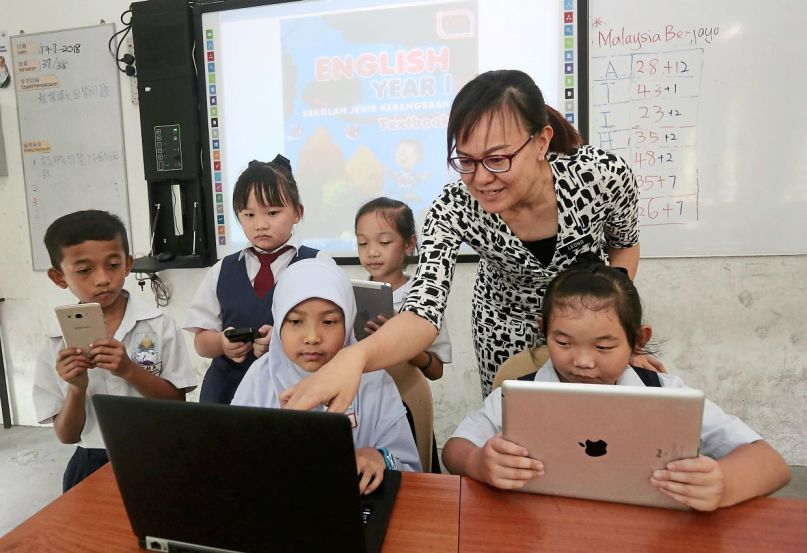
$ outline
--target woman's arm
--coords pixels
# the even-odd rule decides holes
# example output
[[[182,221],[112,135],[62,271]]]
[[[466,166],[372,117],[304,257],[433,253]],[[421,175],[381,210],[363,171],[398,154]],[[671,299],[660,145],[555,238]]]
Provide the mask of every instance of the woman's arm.
[[[438,356],[428,351],[422,351],[417,355],[410,359],[409,363],[420,369],[427,378],[431,380],[437,380],[441,378],[443,374],[443,369],[444,365]]]
[[[328,404],[328,411],[343,412],[348,406],[356,394],[362,373],[394,365],[408,360],[424,350],[433,342],[437,335],[437,329],[428,321],[411,312],[403,312],[391,319],[375,332],[363,340],[338,352],[334,358],[316,372],[296,385],[282,392],[279,397],[284,407],[303,410],[308,410],[317,405]]]
[[[357,392],[362,372],[375,370],[407,361],[428,348],[436,339],[450,289],[459,247],[463,240],[461,229],[467,226],[468,214],[464,208],[463,195],[468,196],[463,186],[447,186],[440,197],[434,201],[424,223],[417,272],[402,312],[391,319],[371,335],[354,345],[340,350],[334,358],[313,375],[280,394],[279,399],[285,407],[306,410],[320,404],[327,404],[329,411],[341,412],[348,406]]]
[[[609,199],[610,206],[604,226],[606,251],[611,265],[625,268],[632,281],[635,277],[639,260],[639,226],[638,213],[639,189],[633,171],[621,157],[611,154],[606,154],[608,161],[604,167],[605,174],[601,175],[608,182],[606,195]]]
[[[639,261],[640,251],[640,244],[627,248],[614,248],[608,247],[607,252],[609,259],[610,265],[624,268],[628,271],[628,275],[631,280],[634,280],[636,275]]]

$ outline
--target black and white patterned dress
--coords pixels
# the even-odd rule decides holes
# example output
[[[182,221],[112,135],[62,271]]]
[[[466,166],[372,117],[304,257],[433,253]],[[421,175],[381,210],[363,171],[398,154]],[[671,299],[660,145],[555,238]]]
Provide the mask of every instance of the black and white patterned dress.
[[[583,146],[570,155],[549,153],[548,158],[554,178],[558,210],[558,228],[556,252],[548,265],[542,264],[510,229],[499,215],[486,213],[461,181],[447,185],[432,205],[424,223],[418,269],[403,310],[414,312],[439,328],[452,282],[459,246],[464,242],[471,246],[480,257],[473,294],[472,311],[472,333],[484,397],[490,393],[492,380],[499,366],[512,355],[536,344],[540,338],[537,322],[547,284],[561,270],[567,266],[582,252],[593,251],[607,261],[607,248],[628,248],[638,243],[638,189],[632,171],[620,157],[590,146]]]

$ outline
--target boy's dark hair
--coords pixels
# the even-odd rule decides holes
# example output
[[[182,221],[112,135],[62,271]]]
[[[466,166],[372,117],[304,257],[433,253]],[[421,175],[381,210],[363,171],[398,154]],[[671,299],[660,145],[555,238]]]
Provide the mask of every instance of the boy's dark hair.
[[[469,82],[459,91],[452,104],[447,127],[447,153],[451,156],[457,142],[465,142],[474,128],[487,116],[496,116],[503,117],[505,112],[510,112],[530,134],[537,133],[549,123],[554,132],[547,151],[569,154],[583,143],[581,135],[564,117],[553,108],[546,106],[542,92],[530,76],[520,70],[496,70],[482,73]]]
[[[579,256],[576,261],[560,273],[550,282],[545,293],[542,308],[541,330],[546,337],[551,314],[558,309],[577,308],[582,304],[583,308],[595,310],[612,308],[617,315],[620,323],[626,334],[629,345],[633,351],[638,351],[641,345],[637,343],[642,323],[642,306],[638,291],[624,268],[607,266],[598,256],[592,253],[584,253]]]
[[[262,206],[282,207],[288,205],[299,211],[302,207],[296,182],[294,178],[289,160],[278,154],[273,161],[269,163],[253,160],[237,179],[233,193],[233,209],[237,217],[241,210],[245,209],[249,199],[250,193],[254,192],[258,204]]]
[[[56,219],[47,229],[43,239],[49,255],[52,267],[60,270],[63,257],[63,249],[89,240],[106,241],[120,238],[125,254],[129,257],[129,247],[127,231],[122,221],[117,215],[101,210],[85,210],[71,213]]]

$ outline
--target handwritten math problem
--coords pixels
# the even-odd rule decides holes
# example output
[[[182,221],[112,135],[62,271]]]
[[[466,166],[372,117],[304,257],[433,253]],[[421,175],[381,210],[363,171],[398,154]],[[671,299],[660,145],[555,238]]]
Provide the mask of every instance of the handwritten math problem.
[[[782,0],[775,11],[757,0],[619,0],[586,0],[587,10],[578,17],[578,29],[588,31],[576,41],[581,55],[565,61],[580,71],[575,100],[589,111],[579,113],[588,142],[625,158],[635,175],[639,197],[638,210],[642,257],[753,256],[807,254],[807,175],[801,154],[807,145],[803,122],[807,120],[807,106],[802,97],[807,81],[807,73],[802,72],[807,4],[793,0]]]
[[[699,183],[695,152],[704,49],[720,34],[719,26],[702,26],[683,28],[667,24],[656,30],[634,30],[621,26],[605,26],[603,20],[595,17],[592,22],[594,38],[604,55],[593,56],[590,61],[592,142],[602,148],[617,152],[629,162],[634,170],[640,192],[639,216],[641,225],[682,224],[698,221]]]
[[[596,57],[592,58],[592,141],[600,147],[620,153],[633,167],[641,194],[639,209],[640,225],[677,224],[698,221],[698,174],[692,170],[696,140],[699,92],[703,51],[700,47],[669,51],[645,52]]]

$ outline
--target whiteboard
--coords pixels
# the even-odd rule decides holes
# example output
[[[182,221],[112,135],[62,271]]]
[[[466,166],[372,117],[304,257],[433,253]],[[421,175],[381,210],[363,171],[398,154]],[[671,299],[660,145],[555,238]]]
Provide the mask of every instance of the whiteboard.
[[[118,215],[129,229],[129,211],[118,73],[115,61],[108,51],[108,41],[114,32],[114,25],[107,24],[82,28],[13,36],[11,43],[33,265],[34,270],[46,270],[51,265],[43,241],[46,229],[56,218],[76,210],[103,209]]]
[[[642,255],[654,257],[785,254],[807,254],[807,101],[803,98],[807,80],[807,42],[804,35],[807,6],[802,0],[709,0],[619,0],[590,0],[588,4],[589,86],[589,142],[623,156],[633,166],[642,193],[639,205]]]

